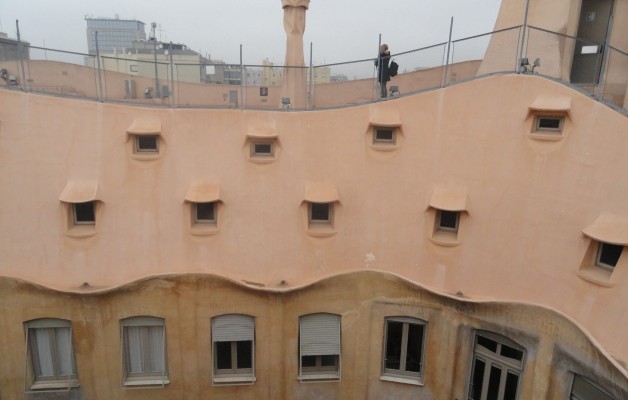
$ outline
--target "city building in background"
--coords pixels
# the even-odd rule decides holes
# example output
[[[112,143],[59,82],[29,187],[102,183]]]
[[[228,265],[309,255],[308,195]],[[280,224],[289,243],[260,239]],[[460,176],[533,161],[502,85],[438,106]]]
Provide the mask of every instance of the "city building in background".
[[[132,43],[136,41],[146,40],[145,23],[141,21],[115,18],[96,18],[86,17],[87,29],[86,29],[88,49],[88,54],[96,54],[97,49],[96,42],[96,35],[98,38],[98,51],[106,53],[124,52],[132,47]]]
[[[6,33],[0,32],[0,61],[20,60],[19,51],[18,40],[16,39],[9,38]],[[22,41],[23,59],[29,59],[29,47],[30,43],[26,41]]]

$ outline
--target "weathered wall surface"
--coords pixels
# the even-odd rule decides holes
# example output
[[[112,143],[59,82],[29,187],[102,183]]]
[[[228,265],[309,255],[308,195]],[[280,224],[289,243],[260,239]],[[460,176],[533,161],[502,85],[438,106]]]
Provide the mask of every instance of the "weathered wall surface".
[[[289,288],[342,272],[369,269],[389,271],[448,294],[460,291],[471,298],[529,302],[557,309],[586,326],[615,358],[627,362],[628,345],[621,335],[628,323],[625,306],[628,302],[628,263],[624,253],[606,286],[595,285],[577,276],[592,241],[581,232],[603,212],[627,217],[628,122],[624,116],[564,86],[530,76],[501,76],[478,80],[437,91],[347,109],[300,113],[226,110],[168,110],[133,107],[0,91],[0,205],[0,273],[56,288],[79,291],[84,281],[97,288],[107,288],[155,274],[204,272],[278,288],[283,280]],[[67,207],[58,199],[69,179],[90,179],[100,184],[95,236],[74,238],[66,233]],[[462,215],[458,246],[442,246],[430,240],[434,225],[434,210],[428,206],[433,192],[440,184],[466,187],[467,212]],[[222,199],[216,235],[198,237],[190,232],[190,205],[183,200],[190,185],[199,180],[220,184]],[[334,234],[326,237],[311,236],[303,213],[305,187],[312,182],[324,182],[337,188],[340,198],[334,209]],[[529,109],[539,96],[567,98],[572,101],[561,141],[540,141],[529,138],[533,117]],[[161,122],[163,154],[155,160],[143,161],[130,157],[127,130],[139,116]],[[249,161],[246,134],[259,131],[276,133],[279,152],[274,162],[261,164]],[[370,123],[400,122],[398,144],[392,151],[377,151],[369,144]]]
[[[81,399],[170,399],[174,398],[253,399],[427,399],[464,398],[467,391],[474,330],[487,330],[510,338],[526,349],[525,363],[522,376],[520,398],[567,398],[572,371],[594,377],[618,398],[625,398],[628,393],[628,381],[579,328],[553,311],[535,306],[495,302],[475,303],[463,298],[439,296],[392,275],[373,272],[360,272],[337,276],[297,290],[274,292],[245,287],[215,276],[199,274],[155,277],[99,294],[73,294],[57,292],[16,280],[4,278],[0,280],[0,324],[3,334],[0,339],[0,350],[4,360],[0,367],[0,397],[14,399],[29,398],[24,392],[25,355],[23,322],[33,319],[53,317],[71,320]],[[168,365],[170,384],[158,389],[123,389],[121,368],[120,319],[139,315],[150,315],[165,318]],[[210,318],[227,313],[242,313],[255,317],[255,335],[256,383],[246,386],[211,386],[212,361]],[[298,361],[298,317],[313,312],[327,312],[341,315],[342,336],[341,361],[342,365],[341,380],[335,382],[299,383],[297,379]],[[384,317],[405,316],[418,318],[428,322],[425,365],[425,385],[418,386],[380,380],[383,345]],[[39,398],[74,398],[75,390],[70,393]]]

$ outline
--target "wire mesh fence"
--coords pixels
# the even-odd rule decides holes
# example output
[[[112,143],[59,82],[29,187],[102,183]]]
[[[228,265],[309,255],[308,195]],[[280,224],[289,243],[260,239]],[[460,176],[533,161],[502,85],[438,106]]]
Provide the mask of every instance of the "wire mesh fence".
[[[601,43],[549,31],[538,27],[530,26],[527,32],[523,56],[532,66],[537,58],[539,66],[534,69],[534,73],[570,84],[579,90],[616,107],[626,110],[625,100],[628,76],[628,57],[627,53]]]
[[[452,41],[450,60],[447,75],[447,85],[495,73],[516,71],[519,44],[522,28],[518,26],[507,29]]]
[[[604,101],[624,110],[628,109],[628,53],[622,51],[609,46],[607,50],[607,54],[605,72],[600,86],[599,98]]]
[[[212,62],[193,52],[168,52],[167,45],[148,44],[143,49],[105,53],[95,55],[35,46],[22,42],[11,55],[0,60],[5,86],[29,91],[94,99],[102,101],[148,104],[153,106],[273,109],[321,109],[368,103],[379,99],[375,57],[339,63],[307,66],[278,66],[265,62],[260,65],[245,65],[237,63]],[[399,65],[398,74],[388,84],[389,89],[394,87],[396,94],[404,95],[441,87],[496,73],[533,73],[569,84],[599,100],[625,111],[628,74],[628,54],[620,49],[531,26],[517,26],[507,29],[441,43],[426,47],[394,54],[390,57]]]

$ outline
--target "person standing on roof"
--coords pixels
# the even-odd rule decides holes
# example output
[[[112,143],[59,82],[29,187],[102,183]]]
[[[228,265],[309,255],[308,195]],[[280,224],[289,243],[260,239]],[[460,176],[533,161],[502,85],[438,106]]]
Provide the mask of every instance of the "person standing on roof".
[[[386,84],[390,79],[389,68],[390,56],[390,52],[387,44],[381,44],[378,57],[375,61],[375,66],[378,67],[378,82],[380,86],[380,94],[382,98],[387,97],[387,91]]]

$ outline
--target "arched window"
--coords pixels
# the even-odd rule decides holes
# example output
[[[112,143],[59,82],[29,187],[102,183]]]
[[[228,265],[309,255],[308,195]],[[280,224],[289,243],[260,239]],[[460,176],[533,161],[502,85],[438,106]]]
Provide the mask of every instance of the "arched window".
[[[473,367],[469,391],[469,400],[513,400],[517,399],[520,378],[523,368],[523,360],[525,353],[525,349],[509,339],[490,332],[477,332],[475,336]]]

